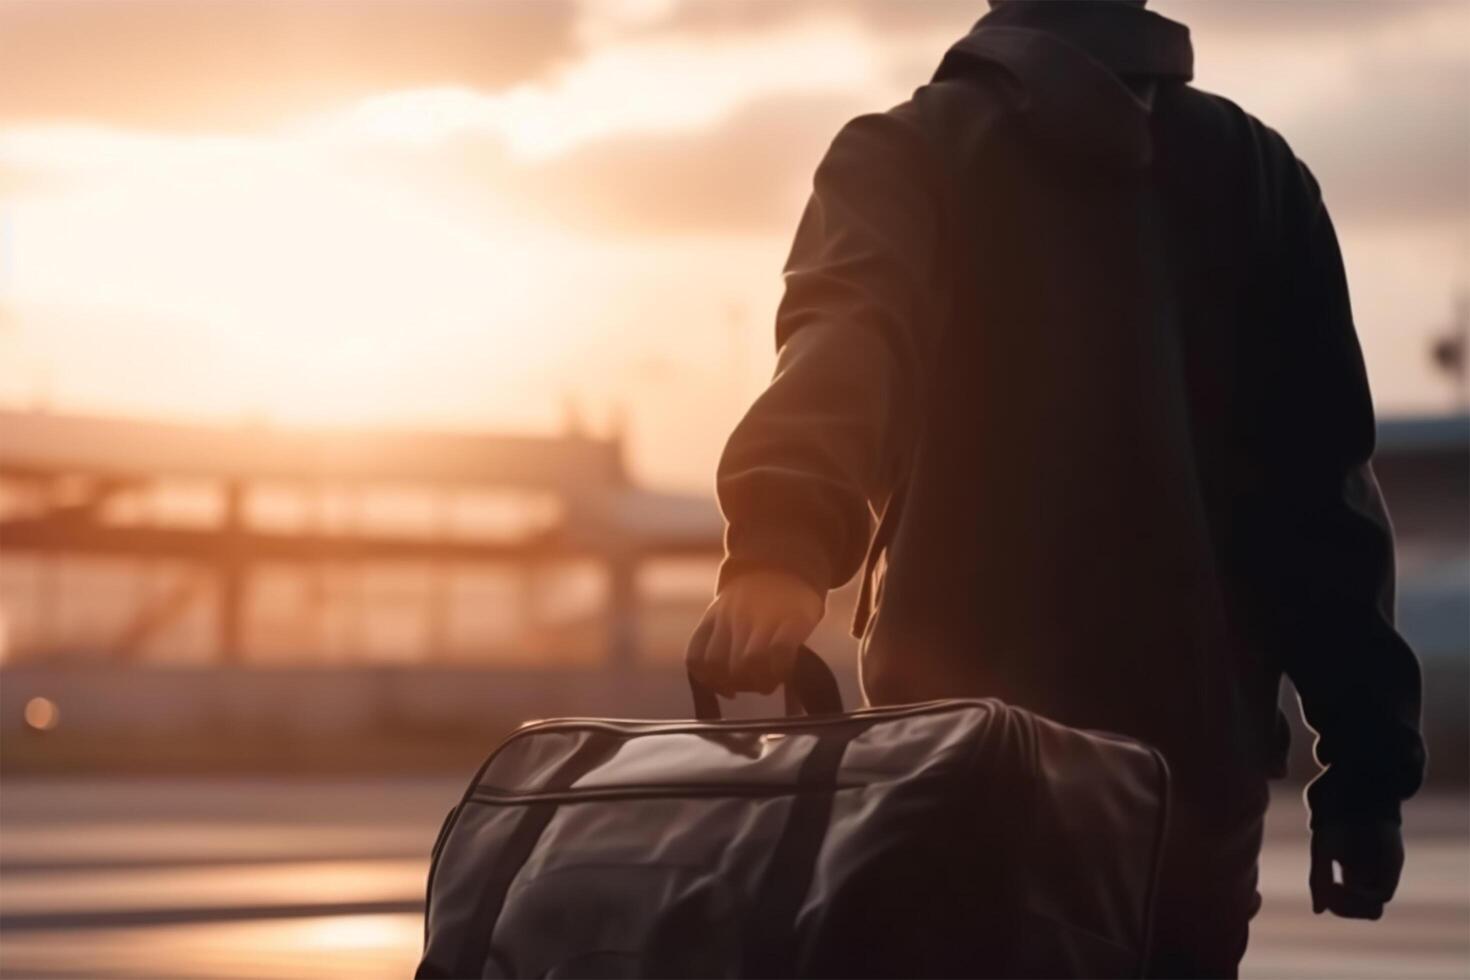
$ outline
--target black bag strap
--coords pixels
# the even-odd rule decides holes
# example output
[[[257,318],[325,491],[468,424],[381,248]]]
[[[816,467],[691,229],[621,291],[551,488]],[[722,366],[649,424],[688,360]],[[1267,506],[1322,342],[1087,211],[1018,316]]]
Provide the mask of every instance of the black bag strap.
[[[850,742],[874,723],[870,719],[856,718],[815,732],[819,740],[802,763],[785,828],[773,848],[757,896],[758,903],[749,920],[742,945],[747,957],[741,975],[763,979],[797,976],[797,920],[811,886],[818,859],[829,828],[842,759]]]
[[[807,895],[829,824],[842,759],[849,743],[872,723],[870,719],[858,718],[813,730],[818,742],[801,763],[789,815],[772,852],[757,893],[758,903],[744,933],[742,948],[748,953],[742,976],[775,978],[792,975],[796,950],[796,920]],[[830,668],[809,646],[801,646],[784,687],[787,715],[834,716],[844,713],[840,689]],[[717,694],[690,674],[689,683],[697,720],[714,722],[722,717]]]
[[[829,716],[842,714],[844,709],[840,689],[833,673],[824,661],[809,647],[804,645],[798,649],[791,674],[784,685],[787,715]],[[689,674],[688,679],[696,719],[702,721],[717,721],[723,717],[718,697],[714,691]]]

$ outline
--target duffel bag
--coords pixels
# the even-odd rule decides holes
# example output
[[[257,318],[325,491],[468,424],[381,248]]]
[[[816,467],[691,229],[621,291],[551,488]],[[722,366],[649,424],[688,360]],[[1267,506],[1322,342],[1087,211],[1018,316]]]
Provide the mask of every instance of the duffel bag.
[[[492,752],[446,820],[432,854],[421,977],[489,977],[1138,976],[1145,970],[1155,885],[1166,826],[1167,768],[1157,751],[1121,736],[1072,729],[994,699],[957,699],[843,712],[836,682],[818,656],[803,648],[787,688],[788,718],[721,721],[717,697],[693,682],[697,721],[570,719],[527,723]]]

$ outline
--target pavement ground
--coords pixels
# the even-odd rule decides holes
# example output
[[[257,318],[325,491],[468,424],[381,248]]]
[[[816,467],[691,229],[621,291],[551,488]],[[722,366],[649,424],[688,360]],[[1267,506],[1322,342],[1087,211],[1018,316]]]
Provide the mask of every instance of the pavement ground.
[[[462,778],[307,779],[187,778],[84,779],[8,777],[0,791],[0,977],[180,978],[403,978],[412,974],[422,938],[421,905],[427,853],[443,816],[462,788]],[[1379,923],[1350,922],[1312,914],[1306,890],[1307,856],[1302,807],[1296,791],[1282,791],[1273,800],[1262,867],[1263,911],[1256,920],[1243,975],[1260,978],[1470,978],[1470,797],[1440,792],[1414,801],[1407,814],[1408,863],[1399,896]]]

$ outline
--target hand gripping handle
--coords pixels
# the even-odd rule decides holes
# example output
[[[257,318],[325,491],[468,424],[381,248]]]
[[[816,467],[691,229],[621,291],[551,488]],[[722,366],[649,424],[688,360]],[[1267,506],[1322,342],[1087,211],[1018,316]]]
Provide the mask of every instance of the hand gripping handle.
[[[802,646],[798,651],[791,673],[784,685],[787,716],[802,714],[812,716],[841,714],[844,710],[840,691],[835,676],[823,660],[810,647]],[[717,694],[690,674],[688,678],[694,707],[695,719],[702,721],[715,721],[723,718]]]

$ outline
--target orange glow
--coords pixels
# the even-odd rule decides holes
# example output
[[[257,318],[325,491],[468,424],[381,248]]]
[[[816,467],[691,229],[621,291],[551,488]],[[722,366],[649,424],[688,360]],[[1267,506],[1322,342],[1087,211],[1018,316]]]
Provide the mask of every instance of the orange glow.
[[[578,6],[564,36],[552,15],[492,4],[475,13],[486,50],[463,51],[464,10],[381,6],[350,27],[308,7],[225,10],[196,18],[145,5],[66,8],[66,37],[89,37],[87,55],[42,91],[19,77],[0,98],[0,404],[171,417],[548,430],[573,396],[599,420],[627,411],[635,473],[658,484],[706,488],[722,437],[766,378],[781,262],[817,158],[844,119],[902,100],[976,13],[966,5],[914,5],[881,13],[828,5],[700,5],[700,17],[666,0]],[[1418,188],[1463,169],[1463,106],[1435,88],[1470,62],[1468,7],[1454,3],[1393,5],[1402,12],[1342,17],[1287,3],[1278,16],[1158,1],[1159,10],[1194,27],[1202,86],[1227,92],[1280,128],[1315,166],[1339,218],[1365,347],[1383,408],[1437,409],[1451,396],[1421,354],[1467,283],[1464,182],[1394,213],[1375,203],[1387,187]],[[231,19],[305,38],[267,85]],[[197,56],[142,72],[126,49],[123,10],[135,11],[136,30],[178,40]],[[1370,166],[1362,133],[1389,128],[1388,144],[1414,148]],[[19,48],[45,18],[4,22]],[[11,59],[32,75],[62,68]],[[89,31],[84,18],[105,16],[112,27]]]
[[[56,728],[60,720],[60,712],[56,703],[45,697],[33,697],[27,701],[24,710],[24,718],[28,727],[39,732],[47,732]]]

